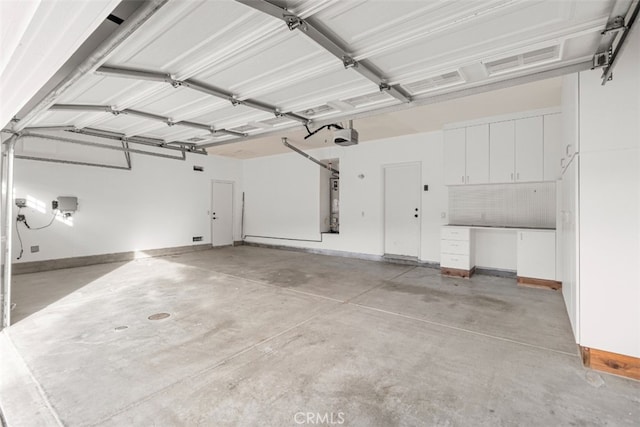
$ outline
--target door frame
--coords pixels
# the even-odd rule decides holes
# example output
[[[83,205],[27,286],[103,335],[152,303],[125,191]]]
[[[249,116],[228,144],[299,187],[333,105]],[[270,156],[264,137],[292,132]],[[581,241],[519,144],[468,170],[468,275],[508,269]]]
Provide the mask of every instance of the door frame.
[[[417,253],[418,260],[421,260],[422,238],[422,220],[423,216],[422,197],[422,193],[421,189],[422,183],[422,161],[412,161],[408,162],[398,162],[383,164],[381,166],[381,189],[382,193],[381,202],[381,216],[382,220],[381,224],[382,244],[382,250],[383,256],[385,255],[386,241],[385,224],[386,226],[386,215],[385,211],[386,201],[386,193],[385,189],[386,173],[386,168],[405,166],[417,166],[419,179],[417,191],[418,192],[419,208],[419,218],[418,231],[419,235]]]
[[[208,214],[208,219],[210,227],[210,244],[213,248],[214,235],[213,237],[213,221],[212,217],[213,207],[213,188],[216,183],[225,184],[231,184],[231,216],[232,238],[231,246],[235,245],[235,202],[235,181],[230,180],[226,180],[212,179],[211,182],[209,192],[209,198],[210,200]]]

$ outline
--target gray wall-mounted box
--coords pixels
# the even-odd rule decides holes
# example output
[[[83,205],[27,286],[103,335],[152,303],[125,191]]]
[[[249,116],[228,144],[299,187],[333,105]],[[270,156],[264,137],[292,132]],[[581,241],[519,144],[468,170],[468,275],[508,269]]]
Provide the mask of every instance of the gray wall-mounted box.
[[[77,197],[65,196],[60,196],[57,198],[58,202],[58,209],[62,212],[73,212],[77,211],[78,204]]]

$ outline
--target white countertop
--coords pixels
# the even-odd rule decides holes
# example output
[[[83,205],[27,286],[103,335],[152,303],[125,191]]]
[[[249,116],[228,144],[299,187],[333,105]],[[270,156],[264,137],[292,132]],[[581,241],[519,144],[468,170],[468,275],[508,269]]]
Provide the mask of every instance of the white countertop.
[[[487,226],[465,225],[451,225],[447,224],[442,227],[456,227],[472,229],[486,230],[507,231],[556,231],[556,228],[542,228],[520,227],[509,227]]]

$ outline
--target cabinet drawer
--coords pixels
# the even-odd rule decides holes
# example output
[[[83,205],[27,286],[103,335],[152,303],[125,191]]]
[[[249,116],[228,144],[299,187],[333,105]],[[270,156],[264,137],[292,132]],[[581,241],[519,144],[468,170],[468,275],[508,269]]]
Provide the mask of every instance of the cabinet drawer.
[[[467,255],[443,254],[441,254],[441,264],[440,262],[442,268],[453,268],[465,270],[470,270],[471,268],[470,261],[470,257]]]
[[[441,227],[441,239],[446,240],[451,240],[470,241],[470,229],[462,227]]]
[[[466,255],[468,256],[470,253],[470,248],[469,241],[455,240],[441,240],[441,253],[449,254]]]

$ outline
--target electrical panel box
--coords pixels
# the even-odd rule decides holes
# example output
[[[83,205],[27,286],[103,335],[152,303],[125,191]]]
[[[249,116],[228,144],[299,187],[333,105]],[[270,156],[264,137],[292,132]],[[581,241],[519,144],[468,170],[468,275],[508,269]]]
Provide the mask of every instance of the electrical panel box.
[[[60,196],[57,198],[58,204],[58,209],[62,212],[73,212],[77,211],[78,204],[77,197],[64,196]]]

